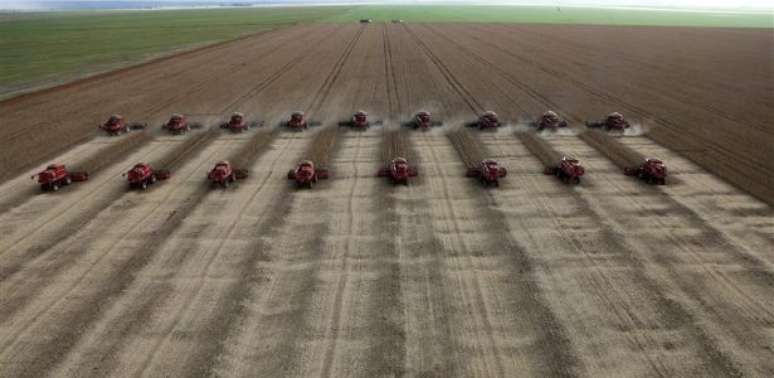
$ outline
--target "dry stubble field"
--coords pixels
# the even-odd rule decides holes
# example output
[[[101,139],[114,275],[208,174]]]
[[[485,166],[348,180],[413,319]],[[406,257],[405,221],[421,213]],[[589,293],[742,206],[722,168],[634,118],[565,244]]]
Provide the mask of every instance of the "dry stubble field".
[[[417,376],[603,376],[774,375],[774,211],[772,103],[771,38],[765,30],[458,25],[319,25],[276,30],[120,73],[0,103],[0,177],[0,313],[0,376],[201,376],[350,376],[404,375]],[[644,133],[616,138],[588,133],[545,136],[545,147],[578,157],[588,170],[581,185],[571,188],[542,173],[543,163],[514,132],[518,126],[473,136],[478,152],[498,159],[510,172],[498,189],[486,189],[464,176],[465,162],[447,133],[488,108],[515,123],[550,108],[559,111],[575,125],[617,109],[630,117]],[[236,109],[267,122],[263,129],[240,135],[200,132],[184,137],[165,136],[155,129],[171,112],[182,112],[211,125]],[[430,133],[404,132],[385,137],[383,128],[335,132],[335,143],[322,149],[314,144],[331,139],[327,129],[356,109],[365,109],[391,129],[420,109],[430,110],[447,125]],[[53,194],[38,194],[29,176],[49,160],[90,168],[92,180]],[[621,174],[620,160],[639,155],[663,158],[671,170],[669,185],[653,188]],[[173,168],[173,178],[144,193],[128,192],[120,174],[140,159]],[[326,155],[333,177],[311,190],[295,190],[284,177],[298,159]],[[388,150],[402,150],[419,166],[420,177],[407,187],[395,187],[374,176]],[[251,177],[228,190],[210,190],[203,177],[216,161],[229,158],[250,169]],[[97,136],[95,125],[114,112],[155,125],[149,133],[113,138]],[[271,129],[293,110],[305,110],[324,127],[303,133],[276,132]]]

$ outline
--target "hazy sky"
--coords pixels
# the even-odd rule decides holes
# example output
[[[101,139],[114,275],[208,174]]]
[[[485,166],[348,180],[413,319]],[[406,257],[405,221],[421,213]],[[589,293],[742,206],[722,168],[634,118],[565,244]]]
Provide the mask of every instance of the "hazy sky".
[[[369,3],[388,4],[392,3],[399,4],[432,4],[445,3],[481,5],[493,4],[532,5],[562,5],[566,6],[589,5],[612,6],[632,6],[666,8],[676,7],[695,8],[731,8],[742,9],[746,8],[769,9],[774,9],[774,0],[341,0],[342,3],[356,3],[360,2]],[[82,1],[115,1],[113,0],[0,0],[0,9],[17,8],[24,8],[25,3],[27,6],[40,2],[44,3]],[[282,3],[284,0],[152,0],[160,2],[170,1],[218,3],[219,2],[230,3],[234,2],[255,3],[267,2],[272,3]],[[289,3],[336,3],[338,0],[290,0]],[[144,1],[142,0],[117,0],[121,1]]]

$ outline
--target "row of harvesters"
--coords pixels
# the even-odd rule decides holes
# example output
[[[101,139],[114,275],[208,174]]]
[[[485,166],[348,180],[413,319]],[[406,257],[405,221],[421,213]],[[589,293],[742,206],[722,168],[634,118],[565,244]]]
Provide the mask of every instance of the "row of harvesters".
[[[109,135],[114,136],[126,133],[136,130],[142,130],[147,128],[147,123],[129,122],[121,115],[114,114],[109,117],[107,121],[97,127],[103,130]],[[204,128],[202,123],[190,122],[186,116],[181,114],[173,114],[160,128],[173,135],[178,135],[186,133],[192,130]],[[247,121],[242,113],[236,112],[231,115],[228,121],[221,123],[219,127],[226,130],[237,133],[245,131],[251,128],[260,127],[263,123],[256,121]]]
[[[619,112],[614,112],[609,114],[602,119],[597,121],[589,121],[584,124],[590,128],[600,128],[606,131],[622,131],[630,127],[629,123]],[[529,122],[529,125],[540,131],[546,130],[553,131],[568,127],[567,121],[561,118],[556,112],[548,110],[536,120]],[[506,124],[501,121],[496,113],[492,111],[485,111],[479,116],[477,120],[466,123],[465,126],[470,127],[474,127],[482,130],[489,129],[496,129]]]
[[[628,176],[636,176],[649,184],[665,185],[668,170],[662,161],[654,158],[647,158],[639,167],[627,168],[623,172]],[[548,175],[554,175],[566,184],[579,184],[581,177],[585,174],[585,170],[578,160],[565,156],[560,159],[556,165],[545,169],[544,173]],[[477,167],[469,168],[466,175],[470,177],[478,178],[485,186],[499,186],[499,179],[506,176],[507,170],[496,161],[492,159],[485,159],[479,163]]]
[[[122,115],[111,115],[107,121],[98,127],[104,130],[110,135],[117,135],[147,128],[147,124],[135,122],[128,123]],[[621,131],[630,127],[629,122],[619,112],[612,112],[601,120],[585,122],[588,128],[599,128],[609,131]],[[181,114],[173,114],[167,122],[160,127],[175,136],[196,129],[204,127],[201,123],[189,122],[186,116]],[[567,121],[561,118],[556,112],[549,110],[536,120],[528,123],[539,131],[547,130],[554,131],[568,126]],[[264,122],[258,121],[248,121],[242,112],[234,112],[228,121],[221,123],[219,127],[236,133],[262,126]],[[323,124],[318,121],[308,120],[304,112],[296,111],[291,114],[288,120],[281,122],[280,126],[291,130],[300,131]],[[349,119],[338,122],[338,125],[355,129],[365,129],[371,126],[381,126],[385,122],[381,120],[371,121],[366,111],[357,111]],[[414,115],[410,121],[402,123],[403,126],[425,131],[437,126],[442,126],[443,122],[432,119],[431,113],[427,111],[420,111]],[[474,121],[464,123],[468,127],[474,127],[482,130],[499,128],[505,125],[494,111],[485,111]]]
[[[298,188],[311,188],[320,180],[329,178],[330,174],[329,170],[324,168],[317,168],[313,161],[307,160],[301,160],[296,167],[288,172],[287,177],[289,180],[293,180]],[[397,184],[408,185],[410,177],[415,177],[419,174],[416,167],[410,165],[406,159],[401,157],[396,157],[387,163],[385,167],[379,169],[376,175],[378,177],[386,177],[390,179],[393,184]]]
[[[88,181],[89,177],[87,172],[68,171],[63,164],[53,164],[31,177],[37,179],[43,191],[55,191],[74,182]],[[170,171],[162,169],[155,169],[148,163],[138,163],[122,176],[127,177],[129,188],[145,190],[158,181],[168,179],[171,175]],[[327,169],[319,168],[310,160],[303,160],[293,169],[288,172],[287,178],[294,181],[299,188],[311,188],[320,180],[329,178],[330,173]],[[387,177],[395,184],[408,185],[409,178],[418,176],[418,169],[402,157],[395,157],[376,173],[378,177]],[[638,167],[626,168],[625,175],[636,176],[650,184],[664,185],[666,181],[667,169],[661,160],[648,158]],[[234,168],[229,161],[220,161],[207,173],[207,178],[213,187],[217,186],[225,188],[237,181],[248,177],[248,170]],[[493,159],[484,159],[475,167],[467,169],[466,176],[479,179],[485,186],[499,186],[499,179],[507,176],[507,170]],[[585,171],[577,159],[563,157],[555,167],[547,168],[544,173],[555,175],[564,182],[570,184],[578,184]]]

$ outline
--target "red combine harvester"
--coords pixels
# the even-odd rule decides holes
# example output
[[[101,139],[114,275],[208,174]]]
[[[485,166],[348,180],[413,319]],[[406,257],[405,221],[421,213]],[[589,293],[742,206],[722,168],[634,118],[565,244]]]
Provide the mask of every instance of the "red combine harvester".
[[[556,167],[546,169],[544,174],[554,175],[561,179],[564,183],[579,184],[580,182],[580,177],[584,175],[585,171],[577,159],[563,157],[558,163]]]
[[[586,122],[586,126],[590,128],[601,128],[607,131],[622,131],[630,127],[629,123],[622,114],[617,112],[613,112],[608,115],[603,119],[598,121],[590,122]]]
[[[641,179],[650,184],[664,185],[666,183],[667,169],[663,162],[660,159],[648,158],[639,167],[633,168],[625,168],[624,173],[629,176],[636,176]]]
[[[127,123],[124,117],[120,115],[115,114],[110,116],[106,122],[97,127],[107,132],[109,136],[114,136],[119,135],[123,133],[127,133],[133,130],[139,130],[143,129],[148,125],[140,123]]]
[[[58,191],[60,187],[69,185],[74,182],[78,182],[87,181],[89,177],[87,172],[69,172],[63,164],[53,164],[46,167],[46,169],[30,177],[33,179],[37,178],[38,184],[39,182],[42,191]]]
[[[547,130],[552,131],[556,131],[561,128],[567,128],[567,122],[561,118],[558,114],[550,110],[542,115],[539,119],[531,124],[534,127],[539,131]]]
[[[167,122],[163,126],[162,124],[162,129],[167,130],[171,134],[176,135],[183,134],[193,129],[197,129],[202,128],[202,124],[188,122],[187,118],[181,114],[173,114]]]
[[[473,177],[477,178],[486,186],[499,186],[499,179],[505,177],[508,171],[503,167],[501,167],[497,161],[490,159],[486,159],[481,161],[477,167],[469,168],[466,174],[467,177]]]
[[[296,168],[288,172],[288,179],[295,181],[298,188],[303,188],[305,187],[311,189],[318,180],[329,178],[329,173],[327,169],[316,169],[314,163],[308,160],[300,161]]]
[[[238,112],[233,113],[228,122],[225,122],[220,125],[220,128],[236,133],[244,132],[251,128],[261,127],[262,123],[254,121],[253,122],[249,122],[245,120],[244,114]]]
[[[409,165],[407,159],[401,157],[397,157],[389,162],[388,166],[380,169],[377,174],[378,177],[389,177],[394,184],[401,184],[408,185],[409,177],[414,177],[418,175],[418,172],[416,168]]]
[[[359,111],[354,113],[351,119],[346,121],[342,121],[338,123],[339,126],[343,126],[350,127],[356,129],[365,129],[371,126],[381,126],[384,122],[380,120],[373,122],[369,121],[367,113],[363,111]]]
[[[486,111],[482,113],[476,121],[466,123],[465,126],[468,127],[476,127],[481,130],[490,129],[496,129],[504,125],[499,119],[498,116],[495,112],[491,111]]]
[[[310,127],[320,126],[322,122],[315,121],[311,121],[307,119],[305,113],[300,111],[297,111],[292,113],[289,119],[281,124],[281,126],[296,131],[301,131],[309,128]]]
[[[444,122],[438,121],[433,121],[430,112],[425,111],[421,111],[414,115],[412,120],[403,124],[403,126],[410,127],[416,130],[420,130],[425,131],[429,130],[433,127],[442,126]]]
[[[153,184],[160,180],[167,180],[170,176],[170,172],[166,170],[154,170],[149,163],[138,163],[130,170],[123,175],[127,177],[129,185],[129,189],[139,189],[146,190],[148,186]]]
[[[220,161],[215,166],[208,174],[208,179],[213,186],[219,186],[226,188],[237,180],[244,179],[248,177],[248,171],[244,169],[234,169],[232,165],[227,161]]]

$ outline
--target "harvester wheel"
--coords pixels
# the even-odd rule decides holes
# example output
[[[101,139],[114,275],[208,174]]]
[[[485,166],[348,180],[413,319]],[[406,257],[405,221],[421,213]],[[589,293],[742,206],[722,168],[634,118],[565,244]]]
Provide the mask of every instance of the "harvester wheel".
[[[64,181],[64,185],[68,185],[72,184],[72,178],[69,176],[67,176]]]
[[[59,185],[55,183],[53,185],[52,183],[50,187],[52,191],[57,192],[59,189]]]
[[[151,184],[155,184],[157,180],[156,176],[155,175],[151,175],[150,180],[150,182]]]

